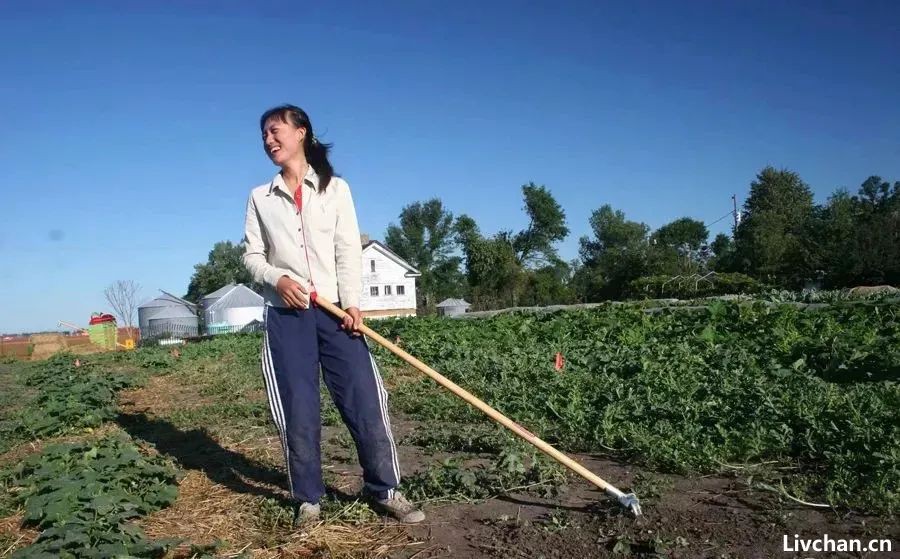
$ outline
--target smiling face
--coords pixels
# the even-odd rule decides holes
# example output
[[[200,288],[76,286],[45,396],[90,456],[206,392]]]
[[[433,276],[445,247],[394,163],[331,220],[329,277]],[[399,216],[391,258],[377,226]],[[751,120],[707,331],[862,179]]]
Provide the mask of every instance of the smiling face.
[[[303,142],[306,132],[305,128],[295,126],[278,115],[273,115],[265,121],[262,131],[262,138],[265,151],[274,164],[283,167],[291,160],[300,158],[303,153]]]

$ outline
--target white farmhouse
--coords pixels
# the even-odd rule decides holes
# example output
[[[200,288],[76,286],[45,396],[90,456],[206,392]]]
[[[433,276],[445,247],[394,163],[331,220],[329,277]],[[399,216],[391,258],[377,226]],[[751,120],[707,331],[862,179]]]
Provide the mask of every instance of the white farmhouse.
[[[360,308],[364,317],[416,316],[416,278],[422,274],[402,258],[378,241],[369,241],[363,236],[362,259],[362,289]]]

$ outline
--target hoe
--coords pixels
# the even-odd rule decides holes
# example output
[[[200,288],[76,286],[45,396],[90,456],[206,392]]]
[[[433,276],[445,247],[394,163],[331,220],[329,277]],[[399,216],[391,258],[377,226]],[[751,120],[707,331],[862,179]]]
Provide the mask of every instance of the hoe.
[[[362,334],[372,339],[464,400],[538,449],[618,500],[621,505],[637,516],[642,515],[638,499],[634,493],[624,493],[587,469],[576,461],[547,443],[470,393],[380,335],[364,324],[359,329]],[[312,292],[312,301],[337,317],[343,319],[347,314],[337,306]]]

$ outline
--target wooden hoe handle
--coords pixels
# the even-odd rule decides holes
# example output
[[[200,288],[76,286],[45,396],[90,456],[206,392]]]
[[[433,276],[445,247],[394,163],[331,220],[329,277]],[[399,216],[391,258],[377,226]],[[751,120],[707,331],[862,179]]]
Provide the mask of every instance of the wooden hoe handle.
[[[637,498],[633,493],[625,494],[565,454],[558,450],[447,378],[385,338],[364,324],[360,324],[359,332],[372,339],[467,402],[541,451],[617,499],[624,507],[632,511],[638,517],[641,513],[640,506]],[[317,295],[313,302],[342,320],[348,314],[326,299]]]

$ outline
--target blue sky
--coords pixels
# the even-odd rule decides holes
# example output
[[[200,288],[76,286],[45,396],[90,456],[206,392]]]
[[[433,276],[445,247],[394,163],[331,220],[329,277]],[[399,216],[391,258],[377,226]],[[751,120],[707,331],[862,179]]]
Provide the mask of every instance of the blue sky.
[[[163,289],[183,295],[193,270],[217,240],[240,240],[247,193],[276,172],[260,148],[257,116],[269,106],[288,101],[308,109],[319,136],[336,144],[332,161],[352,187],[362,230],[379,239],[406,203],[438,196],[454,214],[471,214],[485,233],[525,227],[520,186],[530,180],[549,187],[565,210],[572,235],[560,246],[563,257],[574,259],[591,211],[607,203],[654,228],[684,215],[711,222],[730,211],[732,193],[743,199],[755,174],[767,164],[799,171],[822,202],[838,186],[854,190],[870,174],[900,181],[900,4],[893,2],[492,2],[423,0],[404,2],[192,2],[163,6],[148,2],[6,2],[0,8],[0,175],[4,215],[0,224],[0,332],[55,328],[59,319],[85,324],[92,311],[106,310],[102,289],[117,278],[139,281],[147,300]],[[710,229],[728,232],[727,218]]]

